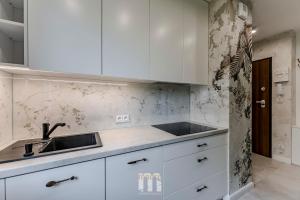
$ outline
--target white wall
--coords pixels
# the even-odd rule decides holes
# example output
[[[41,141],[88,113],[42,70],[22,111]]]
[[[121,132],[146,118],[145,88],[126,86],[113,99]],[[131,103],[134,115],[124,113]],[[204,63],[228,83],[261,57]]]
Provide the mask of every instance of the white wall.
[[[283,97],[279,97],[277,94],[276,84],[273,81],[272,86],[272,150],[273,158],[282,161],[289,162],[290,164],[291,158],[291,142],[292,138],[291,135],[292,127],[295,122],[295,104],[294,106],[295,98],[294,92],[295,66],[295,32],[288,32],[254,43],[254,60],[258,60],[266,58],[272,57],[272,71],[273,79],[275,76],[275,71],[283,69],[288,69],[289,73],[289,81],[283,83],[283,87],[284,93]]]
[[[300,127],[300,94],[300,62],[297,61],[296,66],[296,102],[299,102],[297,103],[296,104],[296,126]],[[298,31],[296,35],[296,58],[297,60],[300,59],[300,31]]]

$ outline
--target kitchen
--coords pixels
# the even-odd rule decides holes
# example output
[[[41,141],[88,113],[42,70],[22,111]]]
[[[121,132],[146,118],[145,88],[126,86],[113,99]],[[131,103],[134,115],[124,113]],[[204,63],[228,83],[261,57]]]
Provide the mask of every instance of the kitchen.
[[[245,60],[236,61],[240,48],[249,48],[251,41],[251,9],[244,13],[237,12],[248,4],[237,1],[216,0],[209,2],[197,0],[7,0],[0,0],[0,47],[1,51],[0,108],[0,200],[34,199],[97,199],[101,200],[152,199],[236,199],[253,186],[251,179],[251,150],[248,146],[251,133],[251,90],[249,76],[252,65]],[[241,45],[241,38],[247,40],[247,46]],[[240,93],[245,94],[241,102]]]

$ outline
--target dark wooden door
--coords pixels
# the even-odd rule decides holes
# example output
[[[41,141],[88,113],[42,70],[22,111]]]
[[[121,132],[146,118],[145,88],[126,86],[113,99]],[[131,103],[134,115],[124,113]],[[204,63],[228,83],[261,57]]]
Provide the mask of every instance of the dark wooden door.
[[[252,131],[253,135],[252,136],[253,143],[252,144],[253,151],[254,153],[268,157],[272,157],[272,151],[271,128],[271,113],[272,103],[271,99],[272,95],[272,58],[260,60],[253,62],[252,93],[253,91],[252,108],[253,113],[252,124],[253,129]]]

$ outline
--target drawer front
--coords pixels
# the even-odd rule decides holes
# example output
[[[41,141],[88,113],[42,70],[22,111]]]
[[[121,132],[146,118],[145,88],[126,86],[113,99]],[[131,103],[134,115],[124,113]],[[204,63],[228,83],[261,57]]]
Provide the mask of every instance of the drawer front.
[[[136,199],[141,200],[162,200],[162,185],[161,180],[163,163],[162,162],[162,148],[154,148],[147,150],[139,151],[127,154],[107,158],[106,163],[106,200],[134,200]]]
[[[207,150],[208,149],[213,148],[219,146],[226,145],[227,143],[227,134],[223,134],[221,135],[220,135],[193,140],[174,144],[170,145],[164,147],[164,160],[166,161],[181,157],[187,155]]]
[[[62,167],[39,172],[6,179],[6,192],[7,200],[68,200],[66,199],[79,200],[87,199],[92,200],[105,200],[105,164],[104,159]],[[77,178],[74,180],[70,180],[54,185],[52,181],[59,181],[67,179],[73,176]]]
[[[200,181],[179,191],[175,193],[174,193],[166,198],[163,199],[166,200],[221,200],[227,193],[227,172],[225,171],[221,173],[220,173],[202,181]]]
[[[5,200],[5,189],[4,180],[0,180],[0,200]]]
[[[165,197],[181,189],[198,181],[202,179],[213,175],[227,169],[227,146],[222,146],[202,152],[194,154],[174,160],[169,161],[164,164],[164,195]]]

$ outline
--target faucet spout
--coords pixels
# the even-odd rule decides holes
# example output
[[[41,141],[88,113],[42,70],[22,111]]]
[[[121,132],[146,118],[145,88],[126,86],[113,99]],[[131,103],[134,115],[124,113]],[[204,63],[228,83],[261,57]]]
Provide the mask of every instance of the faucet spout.
[[[55,124],[50,130],[50,124],[48,123],[44,123],[43,126],[43,140],[49,140],[49,136],[53,133],[56,128],[61,127],[63,127],[67,124],[63,123],[59,123]]]

